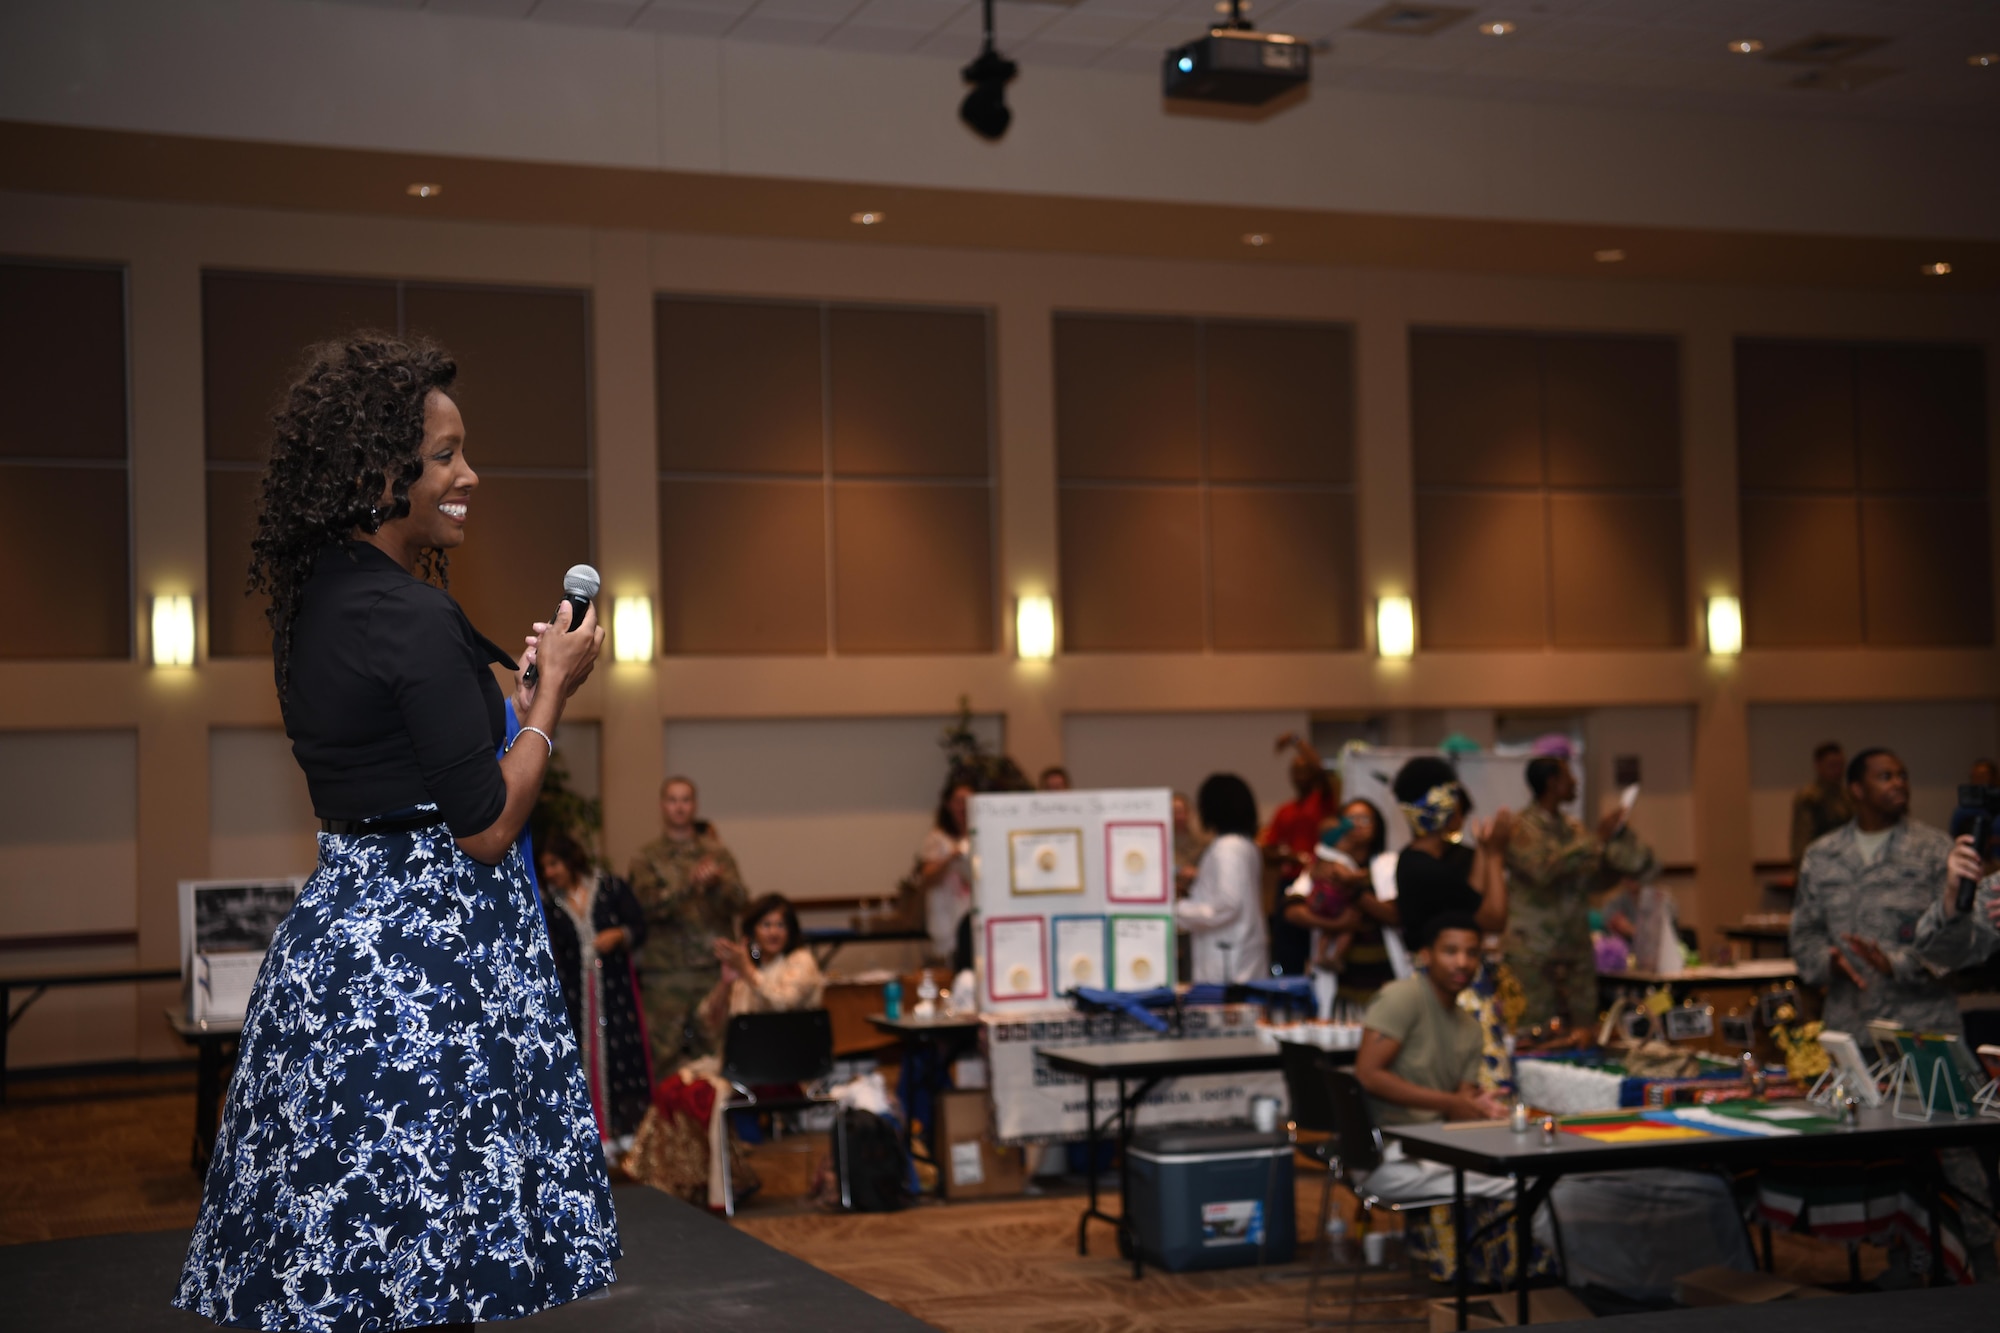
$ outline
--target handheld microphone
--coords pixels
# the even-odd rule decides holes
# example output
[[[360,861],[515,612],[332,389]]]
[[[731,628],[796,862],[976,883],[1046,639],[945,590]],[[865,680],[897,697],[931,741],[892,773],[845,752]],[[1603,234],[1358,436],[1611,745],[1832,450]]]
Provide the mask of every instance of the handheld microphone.
[[[569,569],[563,579],[564,600],[571,608],[572,616],[569,631],[574,632],[580,625],[601,587],[601,580],[597,570],[586,564],[577,564]],[[530,663],[523,676],[524,683],[532,688],[539,680],[538,663]]]

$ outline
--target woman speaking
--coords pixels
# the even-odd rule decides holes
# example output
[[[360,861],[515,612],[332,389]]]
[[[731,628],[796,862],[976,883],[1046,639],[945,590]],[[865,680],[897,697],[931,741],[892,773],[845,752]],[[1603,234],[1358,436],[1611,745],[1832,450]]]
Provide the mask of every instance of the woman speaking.
[[[609,1284],[620,1250],[602,1153],[543,922],[516,840],[538,795],[563,704],[589,674],[604,637],[593,610],[572,626],[568,606],[527,640],[540,680],[513,695],[521,732],[504,753],[505,705],[488,664],[516,664],[474,628],[443,587],[447,552],[465,542],[477,477],[467,461],[464,423],[450,395],[456,364],[436,345],[368,333],[319,348],[279,414],[253,544],[251,587],[269,595],[277,688],[287,732],[322,822],[317,868],[274,937],[256,982],[176,1305],[229,1326],[332,1331],[433,1327],[523,1316]]]

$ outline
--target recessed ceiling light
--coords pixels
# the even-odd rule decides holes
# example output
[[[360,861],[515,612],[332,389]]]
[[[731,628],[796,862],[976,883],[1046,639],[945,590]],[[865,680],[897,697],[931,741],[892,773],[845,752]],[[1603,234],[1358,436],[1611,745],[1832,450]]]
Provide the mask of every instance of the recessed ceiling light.
[[[1939,261],[1923,265],[1920,272],[1927,276],[1941,277],[1950,274],[1953,266],[1948,262]]]
[[[1616,263],[1624,261],[1627,253],[1621,248],[1605,248],[1593,251],[1593,258],[1600,263]]]
[[[1968,64],[1977,67],[1988,67],[2000,65],[2000,52],[1985,52],[1975,54],[1968,57]]]
[[[1271,234],[1259,232],[1245,233],[1241,238],[1243,243],[1254,248],[1261,248],[1271,243],[1274,238]]]
[[[881,212],[869,211],[851,213],[850,221],[855,224],[865,226],[872,226],[886,221],[886,214]]]
[[[1761,40],[1753,38],[1731,40],[1727,45],[1727,49],[1733,53],[1745,55],[1754,54],[1763,50],[1764,44]]]
[[[406,188],[406,195],[420,199],[428,199],[438,197],[442,192],[442,184],[427,182],[410,183]]]
[[[1502,20],[1488,22],[1480,25],[1479,31],[1485,35],[1499,37],[1509,35],[1516,31],[1516,24],[1510,21]]]

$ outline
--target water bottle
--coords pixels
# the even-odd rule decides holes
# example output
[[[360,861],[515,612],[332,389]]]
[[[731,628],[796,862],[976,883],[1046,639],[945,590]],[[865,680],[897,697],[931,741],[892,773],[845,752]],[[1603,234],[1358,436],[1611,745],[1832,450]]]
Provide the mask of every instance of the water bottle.
[[[920,1021],[929,1021],[936,1016],[937,1000],[940,991],[931,970],[926,968],[921,973],[917,992],[918,1002],[915,1007],[914,1018]]]
[[[902,1016],[902,985],[899,978],[891,978],[884,987],[884,997],[885,1015],[891,1021],[899,1021]]]

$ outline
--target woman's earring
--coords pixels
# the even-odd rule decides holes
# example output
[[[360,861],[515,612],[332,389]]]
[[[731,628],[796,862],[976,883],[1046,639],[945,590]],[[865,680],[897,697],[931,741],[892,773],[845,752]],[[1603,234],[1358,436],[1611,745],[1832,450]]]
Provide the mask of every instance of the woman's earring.
[[[369,514],[369,531],[374,532],[379,531],[382,521],[382,515],[379,507],[371,507]]]

